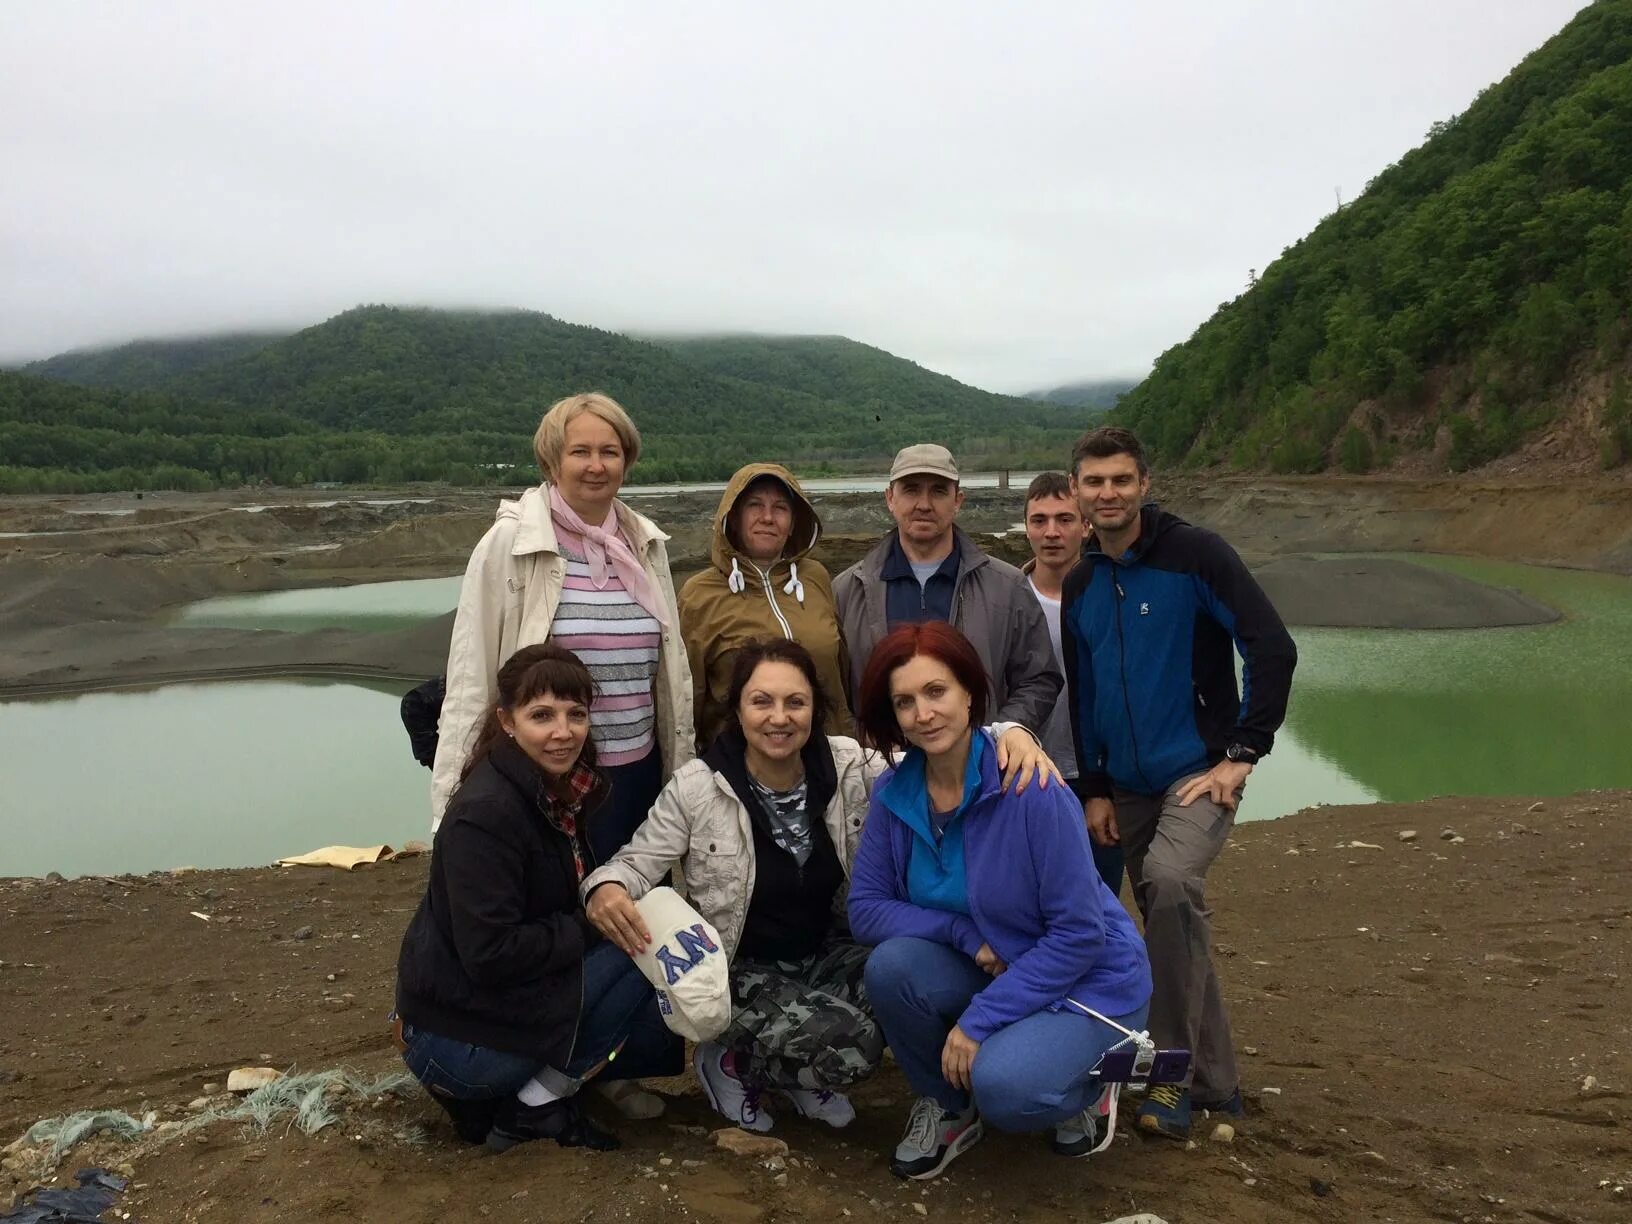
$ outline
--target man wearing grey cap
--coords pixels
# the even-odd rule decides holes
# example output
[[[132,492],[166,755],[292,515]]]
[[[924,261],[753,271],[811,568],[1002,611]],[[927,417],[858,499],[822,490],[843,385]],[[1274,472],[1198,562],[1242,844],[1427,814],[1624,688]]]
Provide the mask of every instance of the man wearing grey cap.
[[[1019,569],[983,553],[954,523],[964,498],[955,461],[946,447],[926,442],[901,449],[893,462],[885,500],[898,526],[859,561],[839,575],[832,586],[850,661],[850,689],[853,697],[873,648],[889,631],[903,624],[934,620],[949,622],[971,640],[991,681],[996,721],[1015,721],[1036,732],[1046,724],[1063,688],[1045,618]]]

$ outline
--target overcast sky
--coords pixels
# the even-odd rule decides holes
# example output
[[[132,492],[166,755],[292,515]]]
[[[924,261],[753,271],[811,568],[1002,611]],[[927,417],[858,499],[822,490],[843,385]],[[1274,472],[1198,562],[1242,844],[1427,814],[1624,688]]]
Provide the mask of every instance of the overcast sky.
[[[313,323],[360,302],[519,306],[617,330],[844,333],[992,390],[1026,390],[1080,377],[1139,375],[1333,208],[1335,188],[1345,199],[1568,22],[1580,0],[1246,0],[860,3],[360,3],[0,1],[0,362],[141,336]]]

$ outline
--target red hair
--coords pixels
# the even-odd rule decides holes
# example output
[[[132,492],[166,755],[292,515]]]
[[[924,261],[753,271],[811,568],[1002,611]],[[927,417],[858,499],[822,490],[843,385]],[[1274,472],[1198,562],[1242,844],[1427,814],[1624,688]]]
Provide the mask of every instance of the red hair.
[[[970,727],[984,726],[990,687],[984,667],[972,643],[957,629],[945,622],[933,621],[901,626],[887,634],[873,649],[861,679],[857,721],[862,733],[876,746],[885,750],[905,750],[910,746],[898,722],[892,702],[890,683],[893,672],[917,656],[929,657],[945,665],[970,695]]]

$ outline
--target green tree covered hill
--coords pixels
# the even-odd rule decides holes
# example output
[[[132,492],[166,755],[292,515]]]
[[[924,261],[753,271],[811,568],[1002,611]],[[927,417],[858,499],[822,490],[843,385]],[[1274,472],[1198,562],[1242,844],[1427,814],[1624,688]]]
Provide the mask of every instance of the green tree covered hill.
[[[1358,199],[1333,214],[1266,269],[1258,282],[1158,360],[1150,377],[1123,399],[1115,415],[1146,435],[1165,459],[1311,472],[1335,463],[1358,472],[1398,450],[1434,448],[1457,471],[1511,451],[1571,403],[1595,401],[1605,463],[1621,462],[1632,449],[1625,381],[1632,301],[1632,0],[1599,0],[1454,119],[1435,125],[1427,141],[1378,175]]]
[[[1120,397],[1138,384],[1138,379],[1110,379],[1088,380],[1066,384],[1030,394],[1029,398],[1060,405],[1103,410],[1112,408]]]
[[[828,399],[916,413],[963,415],[978,415],[1000,407],[1038,418],[1038,404],[1032,400],[985,392],[881,349],[840,336],[717,335],[679,338],[655,337],[651,339],[688,363],[715,374]]]
[[[289,333],[285,332],[245,332],[170,339],[140,340],[112,347],[73,350],[24,366],[21,372],[72,383],[129,390],[154,390],[164,388],[181,375],[257,351]]]
[[[723,373],[667,347],[529,312],[475,313],[369,306],[354,310],[241,355],[179,371],[154,392],[87,390],[13,373],[0,386],[0,489],[121,487],[146,462],[189,470],[188,485],[255,480],[514,480],[531,465],[530,436],[544,407],[562,395],[589,388],[604,390],[628,406],[642,429],[646,451],[633,477],[647,481],[722,477],[748,459],[776,458],[808,471],[877,468],[902,444],[929,439],[944,441],[973,465],[1055,463],[1080,425],[1055,408],[978,391],[862,345],[843,344],[866,355],[884,374],[870,379],[846,364],[827,377],[748,365],[754,379]]]
[[[528,450],[503,434],[475,433],[453,437],[395,437],[375,431],[334,431],[285,413],[182,398],[166,393],[76,386],[23,373],[0,371],[0,493],[172,489],[196,490],[250,483],[297,485],[315,481],[372,481],[385,483],[430,480],[482,483],[510,476],[483,466],[496,453],[526,463]]]

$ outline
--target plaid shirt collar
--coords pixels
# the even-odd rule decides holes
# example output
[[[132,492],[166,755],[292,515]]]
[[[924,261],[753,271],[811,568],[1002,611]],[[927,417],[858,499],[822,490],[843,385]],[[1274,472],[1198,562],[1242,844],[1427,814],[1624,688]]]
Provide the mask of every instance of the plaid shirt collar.
[[[596,789],[598,778],[594,770],[579,762],[567,779],[567,788],[572,798],[563,800],[557,792],[550,792],[541,784],[539,795],[539,806],[548,822],[566,836],[571,844],[577,878],[581,884],[587,873],[583,850],[583,840],[579,835],[579,821],[586,798]]]
[[[581,761],[575,765],[567,781],[571,799],[564,804],[558,799],[554,802],[558,805],[568,807],[574,815],[581,809],[585,799],[596,789],[598,777],[595,771]]]

